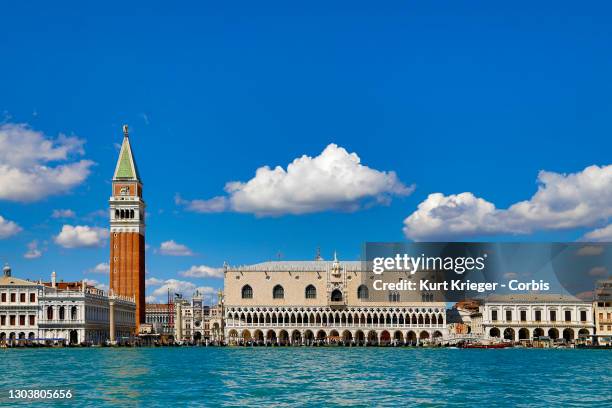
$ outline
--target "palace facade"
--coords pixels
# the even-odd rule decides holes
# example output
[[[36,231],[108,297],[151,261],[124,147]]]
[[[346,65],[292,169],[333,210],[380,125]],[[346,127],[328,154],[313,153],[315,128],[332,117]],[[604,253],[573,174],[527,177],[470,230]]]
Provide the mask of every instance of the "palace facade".
[[[612,346],[612,279],[598,281],[595,291],[595,297],[593,305],[594,309],[596,334],[597,343],[600,345],[605,345]]]
[[[109,296],[103,291],[81,281],[73,282],[57,282],[54,272],[50,282],[36,282],[13,277],[9,265],[3,268],[3,275],[0,279],[0,343],[19,344],[23,342],[32,342],[48,344],[102,344],[106,342],[129,337],[135,328],[135,304],[133,299],[120,296]]]
[[[505,339],[511,341],[532,340],[536,338],[548,337],[552,340],[564,339],[568,342],[574,342],[579,339],[590,341],[594,333],[593,308],[593,303],[589,301],[583,301],[571,296],[554,294],[514,294],[512,295],[493,295],[488,297],[481,308],[483,321],[484,338],[491,339]]]
[[[289,345],[322,343],[367,344],[415,344],[419,342],[441,342],[447,333],[445,307],[444,301],[433,301],[433,295],[419,293],[409,297],[399,292],[373,290],[371,273],[366,273],[360,261],[341,262],[336,259],[332,261],[324,261],[266,262],[248,266],[226,267],[224,277],[224,335],[226,344],[256,343]],[[406,278],[405,274],[388,273],[387,277],[396,282],[402,278]]]

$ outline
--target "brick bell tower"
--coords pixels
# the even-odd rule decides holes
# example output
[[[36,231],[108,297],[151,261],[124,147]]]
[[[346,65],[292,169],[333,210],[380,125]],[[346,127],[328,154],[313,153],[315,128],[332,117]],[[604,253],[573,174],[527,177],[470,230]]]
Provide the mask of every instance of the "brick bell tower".
[[[131,148],[128,131],[128,126],[124,124],[123,129],[124,136],[112,182],[112,194],[109,202],[110,206],[110,223],[111,229],[110,252],[110,288],[113,294],[134,297],[136,302],[136,327],[137,333],[141,323],[145,323],[145,204],[142,197],[142,184]]]

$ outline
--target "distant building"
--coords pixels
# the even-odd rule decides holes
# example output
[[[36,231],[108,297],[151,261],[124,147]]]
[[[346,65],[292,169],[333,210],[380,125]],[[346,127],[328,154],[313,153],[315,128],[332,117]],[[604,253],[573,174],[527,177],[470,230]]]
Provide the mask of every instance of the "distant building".
[[[606,279],[608,280],[599,281],[595,290],[595,298],[593,303],[595,320],[596,339],[599,345],[612,345],[612,279]]]
[[[173,318],[171,318],[171,306],[167,303],[146,303],[146,323],[151,324],[155,333],[168,337],[174,335],[174,329]]]
[[[512,295],[493,295],[486,298],[481,309],[483,320],[484,337],[490,339],[504,339],[512,341],[529,340],[536,338],[547,337],[553,340],[562,338],[569,342],[574,342],[580,338],[586,341],[590,341],[594,333],[593,308],[592,302],[581,300],[571,296],[552,294],[514,294]]]
[[[130,337],[135,329],[135,304],[133,299],[117,296],[108,296],[105,292],[82,282],[56,282],[55,272],[50,282],[44,283],[20,279],[12,276],[10,267],[5,266],[0,281],[0,342],[17,343],[21,341],[28,341],[41,343],[90,344],[101,344],[111,339],[110,315],[111,303],[114,309],[115,339]]]
[[[478,300],[465,300],[456,303],[453,307],[447,311],[447,324],[450,338],[480,339],[483,336],[484,332],[482,324],[482,313],[480,309],[482,302]]]
[[[226,268],[224,279],[225,299],[223,304],[225,341],[230,344],[250,342],[288,344],[311,344],[315,342],[368,344],[415,343],[428,341],[441,342],[447,335],[445,301],[434,301],[434,295],[429,293],[412,293],[372,289],[372,281],[360,261],[342,262],[335,258],[332,262],[319,259],[314,261],[268,262],[252,265]],[[405,272],[388,272],[384,274],[389,281],[396,282],[408,277]]]

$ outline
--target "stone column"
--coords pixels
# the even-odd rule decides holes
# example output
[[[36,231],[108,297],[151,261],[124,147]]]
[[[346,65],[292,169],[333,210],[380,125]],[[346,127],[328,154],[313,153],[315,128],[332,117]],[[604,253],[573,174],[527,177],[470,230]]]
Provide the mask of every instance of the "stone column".
[[[115,331],[115,321],[114,310],[115,300],[109,298],[109,312],[110,334],[110,340],[111,344],[115,344],[116,340]]]

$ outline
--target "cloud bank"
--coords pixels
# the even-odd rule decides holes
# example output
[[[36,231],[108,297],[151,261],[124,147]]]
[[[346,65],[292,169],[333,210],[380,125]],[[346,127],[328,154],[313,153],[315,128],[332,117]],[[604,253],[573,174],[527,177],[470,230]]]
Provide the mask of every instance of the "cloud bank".
[[[64,225],[58,235],[54,237],[55,243],[65,248],[96,247],[102,246],[109,237],[109,232],[107,229],[98,227]]]
[[[55,139],[48,138],[41,132],[36,131],[24,124],[2,124],[0,128],[0,200],[23,202],[38,201],[48,196],[65,193],[81,183],[89,176],[91,167],[94,163],[89,160],[73,160],[74,156],[84,155],[84,140],[78,138],[60,135]]]
[[[508,234],[528,234],[538,230],[553,230],[595,226],[609,220],[612,216],[612,165],[600,166],[593,165],[577,173],[566,174],[544,171],[540,172],[537,179],[539,189],[530,199],[513,204],[507,209],[499,209],[492,203],[469,192],[447,196],[441,193],[430,194],[424,201],[419,204],[417,210],[405,219],[403,231],[406,237],[416,241],[453,239],[479,235]],[[606,229],[591,233],[593,237],[605,237]]]
[[[355,211],[364,206],[388,203],[392,196],[407,196],[414,190],[414,186],[405,186],[393,171],[386,172],[373,169],[362,164],[357,153],[349,153],[343,148],[331,143],[317,157],[303,156],[294,160],[285,169],[280,166],[273,168],[266,166],[257,169],[254,177],[246,182],[236,181],[228,182],[225,187],[226,196],[219,196],[205,200],[185,200],[176,195],[175,202],[190,211],[205,213],[231,211],[254,214],[258,216],[278,216],[286,214],[302,214],[333,210]]]

